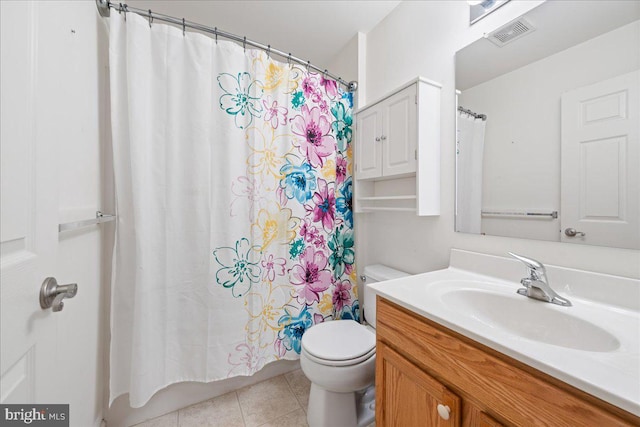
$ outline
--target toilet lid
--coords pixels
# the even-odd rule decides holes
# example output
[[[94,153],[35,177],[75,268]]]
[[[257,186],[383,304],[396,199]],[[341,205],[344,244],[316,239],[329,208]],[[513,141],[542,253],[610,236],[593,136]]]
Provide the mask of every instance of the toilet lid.
[[[359,359],[370,354],[375,351],[376,338],[374,333],[362,325],[352,320],[338,320],[321,323],[314,326],[305,332],[302,338],[302,346],[305,351],[316,358],[331,361],[346,361],[355,359]]]

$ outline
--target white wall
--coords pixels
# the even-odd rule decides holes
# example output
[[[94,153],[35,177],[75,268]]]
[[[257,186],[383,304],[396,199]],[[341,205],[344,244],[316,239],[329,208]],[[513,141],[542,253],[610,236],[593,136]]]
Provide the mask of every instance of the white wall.
[[[560,97],[565,92],[640,69],[640,52],[637,47],[640,36],[640,21],[637,21],[463,91],[459,97],[460,105],[487,115],[483,169],[483,211],[560,211]],[[487,234],[559,241],[560,219],[511,219],[483,217],[481,231]]]
[[[454,55],[457,50],[540,4],[541,1],[512,1],[472,26],[468,24],[468,4],[463,1],[414,1],[401,3],[388,17],[367,34],[366,99],[375,99],[405,82],[419,75],[442,83],[441,150],[441,216],[434,218],[420,218],[412,214],[380,212],[356,215],[356,239],[359,255],[358,260],[360,271],[365,264],[378,262],[413,273],[442,268],[448,266],[449,250],[453,247],[499,255],[512,251],[525,254],[546,263],[631,277],[640,277],[640,255],[638,251],[551,242],[454,233],[454,197],[455,173],[454,169],[455,123],[455,96]]]

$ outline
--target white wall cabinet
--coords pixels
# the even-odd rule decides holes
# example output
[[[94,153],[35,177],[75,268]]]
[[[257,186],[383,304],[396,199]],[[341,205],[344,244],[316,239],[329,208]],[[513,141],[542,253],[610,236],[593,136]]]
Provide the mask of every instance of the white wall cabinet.
[[[365,179],[385,177],[415,173],[416,169],[416,136],[417,105],[416,101],[417,89],[414,84],[364,110],[357,117],[357,142],[358,146],[356,164],[359,179]]]
[[[439,215],[440,191],[440,95],[441,85],[423,78],[418,78],[409,82],[378,101],[357,111],[356,117],[355,176],[355,212],[367,212],[383,210],[392,211],[411,211],[421,215]]]

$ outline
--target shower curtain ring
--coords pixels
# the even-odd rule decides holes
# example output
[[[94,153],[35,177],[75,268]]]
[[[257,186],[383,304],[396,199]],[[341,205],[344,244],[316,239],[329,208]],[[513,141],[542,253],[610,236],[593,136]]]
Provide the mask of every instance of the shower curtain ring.
[[[151,29],[153,20],[152,13],[151,9],[150,8],[148,11],[149,26]]]
[[[272,46],[268,45],[267,54],[268,59],[270,59],[270,55],[271,47]]]
[[[182,18],[182,22],[183,36],[187,35],[186,34],[186,27],[185,18]]]
[[[323,77],[326,81],[328,71],[327,70],[326,68],[323,73]]]
[[[310,69],[310,62],[308,59],[306,66],[306,69],[308,73]]]
[[[243,47],[245,54],[246,52],[246,36],[244,36],[243,41]]]
[[[291,53],[289,53],[287,58],[287,62],[290,67],[291,65]]]
[[[216,46],[218,43],[218,32],[217,27],[214,27],[215,40]]]

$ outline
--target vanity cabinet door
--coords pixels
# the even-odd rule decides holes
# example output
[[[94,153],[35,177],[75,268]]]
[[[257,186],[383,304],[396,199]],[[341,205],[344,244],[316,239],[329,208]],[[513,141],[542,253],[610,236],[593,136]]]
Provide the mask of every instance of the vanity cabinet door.
[[[460,398],[454,394],[442,384],[399,354],[383,343],[378,342],[376,353],[376,427],[389,427],[460,426],[461,414],[461,407]]]

